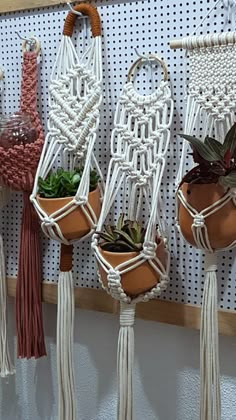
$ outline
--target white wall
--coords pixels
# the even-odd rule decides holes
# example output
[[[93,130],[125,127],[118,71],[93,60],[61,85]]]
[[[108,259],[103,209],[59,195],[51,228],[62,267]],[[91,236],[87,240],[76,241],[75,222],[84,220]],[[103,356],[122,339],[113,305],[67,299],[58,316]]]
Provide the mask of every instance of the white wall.
[[[199,333],[195,331],[144,321],[137,320],[135,328],[135,341],[136,345],[134,401],[135,415],[133,420],[197,420],[199,408]],[[118,329],[118,319],[113,315],[76,310],[75,340],[75,357],[77,390],[79,411],[78,420],[116,420],[116,349]],[[48,357],[36,361],[16,361],[16,376],[1,381],[0,392],[0,399],[1,403],[0,420],[57,420],[56,355],[55,335],[56,317],[56,305],[45,305],[44,318],[46,329]],[[221,337],[222,404],[223,408],[222,420],[236,420],[236,338]],[[14,324],[13,315],[14,309],[10,304],[9,311],[9,337],[11,343]]]

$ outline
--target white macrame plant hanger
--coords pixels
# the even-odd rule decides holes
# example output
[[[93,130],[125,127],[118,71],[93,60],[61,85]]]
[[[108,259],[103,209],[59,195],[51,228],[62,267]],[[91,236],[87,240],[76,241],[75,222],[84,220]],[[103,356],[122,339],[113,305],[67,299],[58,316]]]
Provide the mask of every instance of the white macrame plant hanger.
[[[135,257],[115,267],[111,266],[101,254],[99,244],[99,236],[96,232],[93,237],[92,246],[99,264],[107,274],[107,288],[103,285],[99,274],[99,279],[104,289],[115,299],[120,300],[120,330],[118,344],[118,420],[133,420],[132,378],[134,351],[134,335],[133,328],[135,316],[135,305],[139,302],[144,302],[157,297],[167,288],[170,259],[169,253],[166,249],[167,261],[164,267],[156,254],[157,223],[159,227],[159,234],[167,245],[167,238],[166,229],[160,215],[160,191],[170,139],[170,130],[173,114],[173,102],[169,85],[167,79],[167,70],[163,61],[154,55],[150,55],[148,59],[160,63],[164,70],[164,78],[157,89],[151,95],[143,96],[137,93],[131,80],[133,72],[139,64],[147,63],[147,59],[137,59],[130,69],[128,80],[124,86],[116,110],[114,120],[114,128],[111,139],[111,160],[109,165],[102,209],[98,223],[97,231],[102,231],[104,224],[109,221],[114,208],[116,212],[119,210],[131,220],[142,220],[143,207],[145,207],[146,233],[142,251]],[[152,290],[133,298],[127,295],[122,287],[122,275],[148,261],[160,279]]]
[[[179,41],[171,42],[173,48],[184,48],[188,51],[189,69],[189,81],[187,89],[185,122],[184,127],[184,133],[204,139],[207,135],[223,142],[227,132],[235,122],[236,100],[236,32],[225,32],[221,33],[187,37]],[[221,412],[220,381],[218,327],[217,280],[216,272],[217,268],[217,256],[211,246],[205,222],[209,216],[215,213],[231,201],[236,206],[236,190],[232,188],[225,191],[224,195],[212,205],[199,212],[187,202],[182,191],[177,189],[178,199],[193,219],[192,232],[197,247],[205,252],[205,269],[206,275],[204,285],[201,320],[200,349],[201,360],[200,367],[201,384],[200,391],[200,420],[221,420]],[[188,150],[187,142],[184,142],[182,150],[180,164],[175,187],[178,187],[185,173]],[[230,245],[220,250],[229,250],[236,246],[235,240]],[[177,228],[181,231],[178,221],[178,202],[177,207]]]
[[[95,168],[100,178],[99,187],[102,200],[103,193],[103,177],[97,161],[93,151],[100,117],[99,111],[102,99],[101,23],[97,10],[89,4],[82,3],[74,7],[75,15],[72,11],[68,14],[65,24],[62,38],[51,78],[49,101],[50,110],[48,124],[48,131],[35,179],[34,187],[31,199],[40,218],[42,229],[46,236],[60,242],[62,247],[69,249],[76,239],[70,240],[64,237],[58,222],[80,206],[92,229],[86,237],[94,232],[98,220],[88,201],[90,178],[90,170]],[[73,350],[74,312],[74,288],[72,272],[64,270],[60,272],[58,284],[57,354],[57,367],[59,392],[58,399],[58,420],[77,420],[76,397],[75,392]],[[83,162],[83,172],[77,192],[73,199],[60,210],[48,215],[40,206],[37,200],[38,185],[39,177],[45,179],[50,171],[58,166],[71,171]],[[89,17],[93,36],[90,44],[83,56],[79,58],[71,39],[76,18],[79,13]]]
[[[4,248],[2,235],[0,233],[0,377],[4,378],[15,373],[15,370],[12,364],[8,346],[7,327],[7,291],[5,261]],[[10,195],[9,190],[7,187],[0,185],[0,208],[3,208],[9,201]],[[4,75],[2,70],[0,67],[0,100],[2,96],[3,86],[3,79]],[[0,101],[0,114],[2,109]]]

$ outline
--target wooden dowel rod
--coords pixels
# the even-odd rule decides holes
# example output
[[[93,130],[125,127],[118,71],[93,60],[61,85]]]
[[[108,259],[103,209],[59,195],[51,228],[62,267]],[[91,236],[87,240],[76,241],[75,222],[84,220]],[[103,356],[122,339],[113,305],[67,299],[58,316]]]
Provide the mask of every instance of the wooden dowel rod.
[[[179,49],[183,48],[182,44],[182,40],[180,39],[173,39],[175,40],[171,40],[169,44],[170,48],[173,49]]]

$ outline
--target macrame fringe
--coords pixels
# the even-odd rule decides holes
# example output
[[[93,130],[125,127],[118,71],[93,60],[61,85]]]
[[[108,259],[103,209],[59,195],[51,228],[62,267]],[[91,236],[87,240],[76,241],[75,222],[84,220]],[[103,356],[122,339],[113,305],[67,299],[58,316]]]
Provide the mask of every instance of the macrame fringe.
[[[217,268],[217,259],[216,255],[212,253],[207,253],[205,261],[205,267],[206,275],[204,287],[202,308],[201,321],[200,350],[200,354],[201,362],[200,367],[201,385],[200,389],[201,395],[200,416],[200,420],[221,420],[220,380],[219,355],[218,322],[217,288],[217,278],[216,274]]]
[[[77,408],[75,393],[74,364],[73,344],[74,332],[74,314],[75,310],[73,277],[71,271],[61,271],[59,275],[58,290],[57,330],[57,362],[58,384],[58,420],[76,420],[77,418],[76,412]],[[60,268],[63,270],[70,268],[71,264],[72,252],[70,252],[71,246],[62,245],[61,260]],[[69,251],[66,252],[66,247]]]
[[[126,304],[122,302],[120,304],[120,329],[118,343],[118,353],[117,357],[118,371],[118,411],[117,420],[133,420],[133,374],[134,352],[134,332],[133,328],[135,317],[135,304]]]
[[[2,236],[0,234],[0,376],[4,378],[15,373],[15,370],[12,364],[9,352],[7,334],[6,308],[7,302],[6,278],[5,265],[5,261]]]
[[[41,287],[41,263],[40,240],[40,227],[36,215],[30,202],[28,193],[24,193],[24,201],[22,218],[21,235],[17,280],[16,299],[16,316],[17,338],[17,357],[30,359],[32,357],[38,358],[46,355],[46,351],[44,339],[43,321],[42,314]]]

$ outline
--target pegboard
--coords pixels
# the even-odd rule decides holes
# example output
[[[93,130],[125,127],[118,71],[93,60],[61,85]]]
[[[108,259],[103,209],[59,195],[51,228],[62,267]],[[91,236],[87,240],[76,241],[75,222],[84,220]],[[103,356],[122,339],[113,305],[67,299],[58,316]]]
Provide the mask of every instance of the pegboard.
[[[102,49],[103,57],[103,92],[104,98],[101,113],[101,121],[96,144],[96,154],[105,175],[109,159],[110,140],[115,107],[125,81],[129,65],[136,57],[134,47],[138,47],[139,53],[158,53],[167,62],[175,103],[175,110],[172,131],[172,137],[167,166],[163,180],[164,214],[167,221],[170,237],[171,262],[170,281],[168,289],[161,298],[166,300],[185,303],[200,304],[203,288],[204,274],[202,264],[202,254],[185,243],[174,228],[175,211],[174,184],[181,151],[181,145],[175,135],[183,130],[185,66],[183,50],[171,51],[168,45],[170,39],[183,37],[189,34],[213,5],[214,0],[185,0],[173,3],[168,0],[123,1],[119,0],[106,0],[95,2],[102,19],[103,35]],[[40,66],[39,95],[38,102],[45,128],[48,111],[48,85],[62,30],[64,18],[68,11],[65,5],[1,15],[0,20],[0,62],[5,72],[5,88],[3,98],[3,113],[11,113],[18,108],[20,79],[21,43],[15,32],[19,31],[24,37],[33,34],[40,39],[42,46],[42,56]],[[0,228],[3,233],[7,263],[7,274],[14,277],[17,272],[17,258],[19,242],[20,219],[22,207],[21,194],[13,193],[10,204],[1,211]],[[236,284],[233,277],[236,268],[233,250],[219,255],[219,295],[220,307],[224,309],[236,309]],[[87,240],[76,245],[74,257],[74,277],[76,286],[99,288],[95,260],[90,250],[90,241]],[[58,277],[59,257],[59,245],[42,237],[43,251],[43,278],[56,282]],[[219,7],[204,24],[204,32],[222,31],[225,27],[225,15]],[[144,94],[150,93],[150,80],[142,73],[136,83],[137,90]],[[83,26],[82,36],[77,43],[77,47],[80,51],[85,46],[88,33],[84,20],[78,20],[78,24]]]

